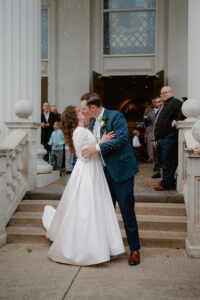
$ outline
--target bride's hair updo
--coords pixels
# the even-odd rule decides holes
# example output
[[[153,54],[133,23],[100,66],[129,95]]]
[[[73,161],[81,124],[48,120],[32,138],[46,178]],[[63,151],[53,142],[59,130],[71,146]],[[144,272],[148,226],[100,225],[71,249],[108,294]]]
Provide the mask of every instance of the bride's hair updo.
[[[78,121],[76,107],[71,105],[66,107],[61,116],[61,125],[62,129],[65,139],[66,143],[69,147],[69,149],[70,153],[74,153],[75,151],[74,149],[72,136],[74,131],[78,125]]]

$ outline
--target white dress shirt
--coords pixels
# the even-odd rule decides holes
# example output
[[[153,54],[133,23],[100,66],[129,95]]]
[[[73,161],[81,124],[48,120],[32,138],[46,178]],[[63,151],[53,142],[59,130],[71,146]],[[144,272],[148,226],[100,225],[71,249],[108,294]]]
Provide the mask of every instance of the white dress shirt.
[[[95,124],[94,122],[93,133],[97,139],[97,142],[99,142],[101,138],[101,134],[100,121],[102,119],[104,111],[104,107],[103,109],[99,115],[96,119]],[[101,153],[100,154],[100,155],[103,165],[106,166],[106,165],[103,159],[100,148],[99,143],[97,143],[96,146],[96,151]]]
[[[45,117],[47,124],[48,122],[50,113],[46,114],[44,112],[44,117]]]

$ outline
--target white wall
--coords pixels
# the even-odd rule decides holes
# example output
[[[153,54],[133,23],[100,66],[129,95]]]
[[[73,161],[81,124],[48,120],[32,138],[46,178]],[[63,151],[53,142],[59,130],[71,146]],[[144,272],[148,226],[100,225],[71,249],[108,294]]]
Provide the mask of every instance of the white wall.
[[[60,0],[58,3],[58,43],[57,62],[56,95],[56,103],[60,112],[69,104],[78,105],[80,106],[80,95],[89,91],[90,75],[90,0]]]
[[[169,0],[168,15],[168,69],[165,75],[167,75],[168,84],[172,87],[175,93],[175,97],[179,98],[183,96],[187,96],[187,59],[188,47],[188,0]]]

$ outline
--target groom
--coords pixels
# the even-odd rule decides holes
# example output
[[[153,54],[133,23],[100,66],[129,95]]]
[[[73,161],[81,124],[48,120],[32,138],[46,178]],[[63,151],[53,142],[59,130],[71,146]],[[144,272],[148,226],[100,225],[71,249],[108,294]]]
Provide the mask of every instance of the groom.
[[[106,143],[102,143],[90,146],[82,151],[82,155],[86,158],[92,158],[98,151],[100,154],[104,168],[105,173],[112,197],[114,205],[115,206],[117,199],[121,211],[128,241],[131,252],[128,260],[130,265],[136,265],[140,263],[140,258],[139,249],[140,247],[137,222],[134,210],[134,198],[133,194],[134,180],[134,176],[138,171],[137,165],[130,143],[127,123],[122,113],[112,110],[108,110],[103,107],[99,94],[93,93],[91,94],[86,94],[81,97],[83,114],[89,119],[94,118],[90,123],[90,128],[99,141],[104,133],[114,131],[115,135],[115,138]]]

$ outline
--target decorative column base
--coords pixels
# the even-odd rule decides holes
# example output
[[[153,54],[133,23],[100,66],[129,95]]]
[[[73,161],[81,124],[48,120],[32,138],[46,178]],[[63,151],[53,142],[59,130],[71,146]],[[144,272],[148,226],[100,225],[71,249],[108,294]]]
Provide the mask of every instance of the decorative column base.
[[[0,247],[1,247],[5,244],[7,243],[7,236],[5,227],[5,223],[3,217],[0,217]]]
[[[7,243],[7,237],[6,233],[2,233],[0,236],[0,247],[1,247]]]
[[[192,258],[200,258],[200,246],[196,245],[191,245],[188,239],[186,241],[186,251],[188,256]]]
[[[38,147],[37,152],[37,188],[40,188],[55,182],[60,178],[60,171],[52,171],[52,166],[43,159],[44,155],[48,152],[44,149],[43,145],[40,144]]]

